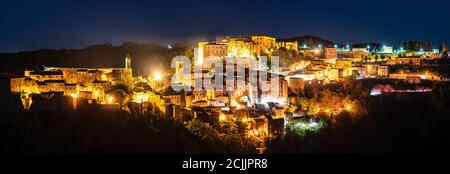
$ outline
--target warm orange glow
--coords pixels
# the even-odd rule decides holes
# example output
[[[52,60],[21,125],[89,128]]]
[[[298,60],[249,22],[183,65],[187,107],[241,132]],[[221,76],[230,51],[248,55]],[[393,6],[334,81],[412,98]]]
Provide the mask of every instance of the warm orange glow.
[[[219,119],[221,121],[226,121],[226,116],[224,114],[220,114]]]
[[[137,103],[139,103],[148,102],[149,100],[149,95],[146,94],[148,93],[135,93],[133,96],[133,101]]]
[[[114,102],[114,98],[111,96],[109,96],[108,99],[108,103],[110,103],[110,104]]]
[[[349,111],[352,109],[352,106],[350,105],[346,105],[345,108],[348,112]]]
[[[157,80],[161,80],[162,79],[162,75],[161,72],[155,72],[154,75],[154,79]]]
[[[71,97],[75,99],[78,98],[78,95],[74,93],[69,95],[71,96]]]

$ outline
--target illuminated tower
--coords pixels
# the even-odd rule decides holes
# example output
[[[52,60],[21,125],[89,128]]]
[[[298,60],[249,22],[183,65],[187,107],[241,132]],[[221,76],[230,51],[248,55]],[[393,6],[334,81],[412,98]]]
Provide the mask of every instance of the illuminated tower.
[[[127,55],[125,59],[125,69],[122,71],[121,76],[122,81],[123,81],[128,84],[132,84],[132,74],[131,59],[130,55]]]
[[[176,64],[176,68],[175,73],[177,74],[176,76],[176,80],[175,78],[176,83],[180,83],[181,79],[183,79],[182,75],[183,77],[182,66],[182,62],[177,61]]]
[[[131,59],[130,55],[127,55],[125,59],[125,68],[127,69],[131,68]]]
[[[194,65],[202,65],[203,63],[204,57],[205,59],[204,54],[204,48],[207,43],[208,45],[208,42],[198,42],[198,48],[196,49],[194,49]]]

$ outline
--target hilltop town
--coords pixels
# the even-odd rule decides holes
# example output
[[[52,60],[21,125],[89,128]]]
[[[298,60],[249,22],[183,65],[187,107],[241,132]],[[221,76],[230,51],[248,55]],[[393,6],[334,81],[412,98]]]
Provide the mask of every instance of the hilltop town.
[[[264,35],[254,35],[249,37],[231,36],[211,41],[201,41],[192,49],[193,55],[185,55],[194,63],[186,67],[177,64],[172,70],[160,69],[146,75],[133,74],[132,56],[124,54],[124,66],[120,68],[102,68],[88,67],[84,68],[62,67],[44,67],[24,70],[23,75],[10,78],[10,92],[20,99],[24,110],[32,110],[36,103],[35,98],[45,98],[49,100],[58,97],[70,98],[72,108],[76,110],[79,104],[87,103],[110,110],[122,110],[134,115],[151,113],[183,124],[195,119],[216,127],[225,122],[232,122],[244,125],[242,136],[257,142],[257,149],[262,153],[265,149],[265,141],[284,135],[288,129],[317,131],[325,126],[320,116],[326,115],[333,116],[345,113],[358,113],[363,112],[362,104],[357,99],[343,96],[334,103],[326,104],[311,99],[310,91],[321,90],[327,86],[367,80],[386,81],[386,84],[375,84],[369,94],[375,96],[387,93],[425,93],[433,91],[429,83],[448,81],[448,72],[441,68],[448,60],[448,50],[444,43],[438,50],[430,47],[415,48],[406,43],[401,46],[379,45],[370,44],[354,46],[338,44],[306,42],[296,40],[280,39]],[[243,69],[233,69],[233,79],[243,79],[247,85],[241,87],[234,81],[226,81],[226,85],[230,85],[234,90],[215,89],[189,90],[175,91],[172,85],[189,86],[184,89],[195,89],[194,82],[197,78],[217,77],[218,73],[211,67],[206,68],[204,63],[209,57],[226,62],[230,58],[240,59],[245,58],[259,62],[263,56],[270,60],[276,57],[280,59],[280,67],[275,69],[270,66],[259,64],[255,67],[243,63]],[[251,72],[260,75],[264,74],[267,78],[256,84],[249,82]],[[407,87],[397,86],[398,82],[404,83]],[[181,74],[186,68],[190,69],[187,74]],[[193,71],[200,66],[201,71]],[[275,80],[277,86],[270,85]],[[237,62],[232,66],[240,66]],[[179,78],[172,79],[175,74]],[[274,96],[272,90],[277,90]]]

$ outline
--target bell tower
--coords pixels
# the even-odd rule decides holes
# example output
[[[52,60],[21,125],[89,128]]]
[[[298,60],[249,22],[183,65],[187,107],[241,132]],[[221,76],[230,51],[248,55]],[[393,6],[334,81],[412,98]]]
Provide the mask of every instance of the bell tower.
[[[131,68],[131,58],[129,54],[128,54],[125,59],[125,68],[127,69]]]

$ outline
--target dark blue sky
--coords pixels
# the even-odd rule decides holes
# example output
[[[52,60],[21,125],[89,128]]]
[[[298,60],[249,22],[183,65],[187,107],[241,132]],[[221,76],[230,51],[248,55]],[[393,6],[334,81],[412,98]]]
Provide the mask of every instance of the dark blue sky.
[[[268,34],[279,38],[306,35],[305,34],[315,35],[341,43],[378,42],[385,44],[398,44],[404,40],[427,40],[439,44],[444,41],[450,43],[450,2],[446,0],[338,0],[334,1],[320,0],[258,0],[247,1],[241,0],[186,0],[182,1],[164,0],[153,1],[135,0],[35,0],[16,0],[12,1],[0,0],[0,52],[31,50],[43,48],[81,48],[92,44],[109,42],[115,44],[120,44],[127,41],[148,42],[154,41],[166,43],[177,41],[186,41],[226,35],[235,35]]]

